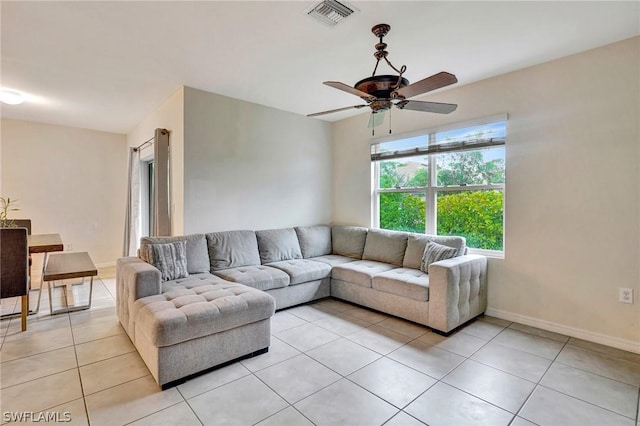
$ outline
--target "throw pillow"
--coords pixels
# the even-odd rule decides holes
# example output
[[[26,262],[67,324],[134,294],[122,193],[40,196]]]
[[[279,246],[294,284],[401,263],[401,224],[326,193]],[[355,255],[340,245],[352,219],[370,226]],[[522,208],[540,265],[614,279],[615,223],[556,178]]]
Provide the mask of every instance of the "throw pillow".
[[[140,249],[143,245],[156,244],[165,244],[180,241],[186,241],[186,250],[187,270],[189,274],[194,274],[208,272],[210,271],[210,265],[209,254],[207,246],[207,241],[204,234],[191,234],[193,235],[179,236],[142,237],[140,240]]]
[[[455,248],[450,247],[429,241],[426,246],[422,259],[421,263],[420,270],[428,274],[428,269],[430,265],[435,262],[456,257],[458,250]]]
[[[186,248],[187,240],[177,242],[160,244],[152,244],[141,247],[140,256],[143,260],[159,269],[162,275],[162,281],[168,281],[188,277],[186,254]]]

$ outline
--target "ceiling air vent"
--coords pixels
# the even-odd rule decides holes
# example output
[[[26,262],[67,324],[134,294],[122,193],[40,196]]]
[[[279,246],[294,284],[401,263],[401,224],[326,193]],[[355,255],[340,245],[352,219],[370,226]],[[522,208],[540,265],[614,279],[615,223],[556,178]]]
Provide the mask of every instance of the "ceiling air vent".
[[[352,14],[355,10],[354,8],[346,5],[335,0],[324,0],[308,10],[307,14],[328,26],[332,27],[336,25]]]

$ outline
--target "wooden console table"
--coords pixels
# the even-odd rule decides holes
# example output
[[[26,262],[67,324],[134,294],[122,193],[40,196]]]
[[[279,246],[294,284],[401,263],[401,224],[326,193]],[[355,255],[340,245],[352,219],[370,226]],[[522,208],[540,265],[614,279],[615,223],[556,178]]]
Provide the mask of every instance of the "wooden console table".
[[[97,269],[93,263],[87,252],[63,252],[65,253],[52,254],[47,262],[43,276],[43,281],[47,282],[51,315],[70,312],[87,309],[91,308],[93,281],[93,277],[97,275]],[[70,306],[66,298],[67,291],[64,288],[65,296],[66,308],[53,311],[52,292],[52,288],[54,285],[54,281],[68,279],[79,278],[83,278],[90,277],[89,298],[87,305],[80,305]]]

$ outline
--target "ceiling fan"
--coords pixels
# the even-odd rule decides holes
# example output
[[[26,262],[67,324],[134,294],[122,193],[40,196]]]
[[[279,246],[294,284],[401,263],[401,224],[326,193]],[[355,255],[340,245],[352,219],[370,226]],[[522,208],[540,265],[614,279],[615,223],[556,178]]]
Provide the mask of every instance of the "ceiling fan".
[[[455,75],[445,72],[438,73],[412,84],[402,76],[406,70],[405,64],[399,70],[388,60],[387,44],[382,41],[390,30],[390,25],[384,24],[378,24],[371,29],[372,33],[379,38],[379,42],[375,45],[376,51],[373,56],[377,59],[372,75],[359,81],[352,87],[344,83],[333,81],[325,81],[323,84],[360,97],[366,104],[355,105],[306,115],[312,117],[353,109],[369,107],[373,113],[368,127],[374,127],[382,122],[383,113],[393,106],[397,108],[418,111],[445,114],[453,112],[458,108],[456,104],[408,100],[409,98],[456,83],[457,79]],[[377,68],[382,58],[398,75],[376,75]]]

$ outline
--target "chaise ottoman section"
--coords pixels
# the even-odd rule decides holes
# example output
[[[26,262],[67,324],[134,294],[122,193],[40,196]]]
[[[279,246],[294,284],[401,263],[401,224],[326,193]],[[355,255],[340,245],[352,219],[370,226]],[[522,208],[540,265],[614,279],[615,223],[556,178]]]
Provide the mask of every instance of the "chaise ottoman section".
[[[134,303],[132,311],[136,325],[143,329],[150,342],[157,346],[167,346],[231,329],[246,324],[270,318],[275,311],[275,303],[272,297],[265,293],[237,283],[218,281],[214,278],[189,280],[190,288],[183,285],[173,285],[162,294],[139,299]],[[194,281],[199,281],[201,285],[194,285]]]
[[[275,313],[275,299],[267,293],[238,283],[228,282],[207,273],[180,280],[163,283],[163,293],[136,300],[130,312],[135,326],[135,345],[159,385],[163,387],[226,362],[267,349],[270,343],[270,317]]]

